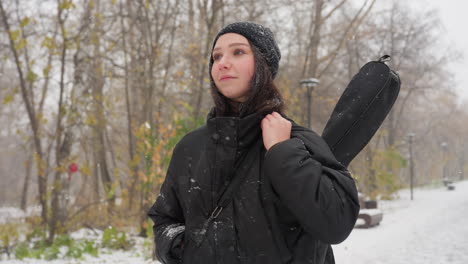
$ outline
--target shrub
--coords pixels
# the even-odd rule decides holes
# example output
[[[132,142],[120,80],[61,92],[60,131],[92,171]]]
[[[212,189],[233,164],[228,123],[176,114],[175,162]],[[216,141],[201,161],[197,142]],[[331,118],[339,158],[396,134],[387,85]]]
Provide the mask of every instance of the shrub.
[[[6,223],[8,224],[4,224],[0,225],[0,249],[5,252],[6,252],[9,257],[10,255],[10,251],[14,244],[18,243],[18,228],[17,224],[11,223]]]
[[[54,244],[53,243],[50,247],[46,247],[43,252],[44,258],[46,260],[53,260],[58,258],[60,253],[60,247]],[[40,256],[39,257],[40,259]]]
[[[53,245],[60,246],[58,247],[62,246],[71,247],[75,243],[69,235],[60,235],[54,240]]]
[[[83,241],[81,245],[84,254],[85,253],[86,253],[92,256],[97,257],[98,255],[98,249],[93,241],[86,240],[84,241]]]
[[[21,260],[25,258],[32,258],[39,259],[52,260],[60,258],[64,256],[70,258],[78,259],[82,258],[83,254],[85,253],[95,257],[99,256],[98,255],[98,249],[93,241],[86,240],[79,242],[74,241],[69,235],[61,235],[56,238],[54,242],[50,245],[47,244],[45,240],[38,240],[31,244],[27,242],[23,242],[17,245],[15,249],[15,258]]]
[[[30,250],[28,245],[27,242],[22,242],[15,248],[14,252],[15,258],[21,260],[25,258],[30,257]]]
[[[114,227],[108,227],[103,233],[102,242],[102,246],[107,248],[114,249],[121,249],[126,250],[130,249],[133,245],[134,243],[131,239],[127,239],[125,232],[118,232],[116,228]]]

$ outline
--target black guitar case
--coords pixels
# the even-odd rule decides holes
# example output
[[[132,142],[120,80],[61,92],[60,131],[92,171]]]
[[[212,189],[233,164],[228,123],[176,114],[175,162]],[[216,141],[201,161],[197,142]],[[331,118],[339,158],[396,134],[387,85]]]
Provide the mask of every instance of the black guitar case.
[[[336,157],[343,165],[347,166],[355,157],[368,143],[381,125],[393,106],[399,94],[401,82],[397,73],[389,68],[384,62],[389,60],[390,56],[386,55],[377,60],[369,62],[363,66],[350,82],[339,99],[322,133],[322,137],[327,143]]]

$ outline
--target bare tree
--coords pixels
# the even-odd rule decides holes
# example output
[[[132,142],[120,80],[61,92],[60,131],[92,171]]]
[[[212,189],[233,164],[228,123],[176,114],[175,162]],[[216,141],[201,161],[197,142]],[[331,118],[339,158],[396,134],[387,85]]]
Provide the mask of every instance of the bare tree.
[[[39,199],[41,206],[41,214],[43,223],[48,223],[48,207],[46,191],[47,185],[47,176],[45,173],[46,169],[45,158],[42,146],[40,122],[40,112],[38,113],[34,106],[35,104],[31,89],[32,85],[28,85],[28,81],[30,83],[34,82],[34,76],[29,72],[25,74],[25,63],[20,58],[20,52],[19,45],[20,41],[27,41],[19,35],[19,31],[11,29],[8,15],[4,7],[3,0],[0,3],[0,12],[3,24],[8,35],[9,43],[9,48],[11,51],[17,70],[21,94],[28,116],[30,125],[32,130],[32,139],[35,151],[35,161],[37,168],[39,192]],[[30,68],[30,66],[26,66],[26,68]],[[27,49],[27,47],[23,47],[22,48]]]
[[[201,58],[205,61],[208,59],[209,54],[211,50],[211,40],[216,32],[215,31],[219,25],[217,23],[222,9],[224,4],[222,0],[198,0],[197,4],[200,14],[200,20],[203,21],[203,25],[206,33],[202,35],[202,40],[204,44],[202,47]],[[198,74],[198,81],[197,88],[194,92],[193,98],[195,98],[194,104],[194,108],[193,117],[199,117],[202,105],[202,101],[204,94],[206,94],[206,84],[205,80],[209,73],[207,71],[207,64],[206,62],[202,64],[202,65]]]

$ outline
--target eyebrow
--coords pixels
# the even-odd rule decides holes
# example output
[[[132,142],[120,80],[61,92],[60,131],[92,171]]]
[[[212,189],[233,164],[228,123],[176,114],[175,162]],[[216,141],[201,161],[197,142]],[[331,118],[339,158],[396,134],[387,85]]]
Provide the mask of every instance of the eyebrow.
[[[245,46],[249,47],[249,44],[243,43],[232,43],[228,45],[228,47],[237,46]],[[221,47],[217,47],[213,49],[213,51],[221,49]]]

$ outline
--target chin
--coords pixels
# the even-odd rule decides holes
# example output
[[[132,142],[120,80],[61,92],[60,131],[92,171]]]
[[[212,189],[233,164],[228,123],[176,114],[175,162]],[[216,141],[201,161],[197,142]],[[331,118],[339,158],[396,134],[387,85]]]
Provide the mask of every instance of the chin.
[[[230,100],[236,100],[237,97],[238,99],[238,96],[228,93],[222,93],[224,97],[225,97]]]
[[[232,94],[234,93],[220,91],[223,96],[232,101],[238,102],[241,103],[246,101],[248,97],[242,94]]]
[[[241,103],[245,102],[247,100],[243,98],[242,98],[239,96],[226,96],[225,94],[225,97],[234,102]]]

